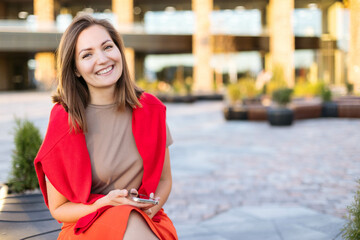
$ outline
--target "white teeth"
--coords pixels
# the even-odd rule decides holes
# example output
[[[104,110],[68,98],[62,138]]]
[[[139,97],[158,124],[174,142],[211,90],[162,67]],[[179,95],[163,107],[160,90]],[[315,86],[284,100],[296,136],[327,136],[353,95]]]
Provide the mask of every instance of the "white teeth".
[[[109,66],[109,67],[105,69],[98,72],[96,73],[99,75],[105,74],[112,70],[113,68],[113,66]]]

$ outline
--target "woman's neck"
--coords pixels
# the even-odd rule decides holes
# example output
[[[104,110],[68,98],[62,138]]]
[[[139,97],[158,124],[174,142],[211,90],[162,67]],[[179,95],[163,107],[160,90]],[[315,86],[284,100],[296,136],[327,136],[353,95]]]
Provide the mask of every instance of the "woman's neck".
[[[112,104],[115,102],[114,97],[114,88],[104,88],[102,89],[96,89],[95,91],[90,89],[90,103],[96,105],[105,105]]]

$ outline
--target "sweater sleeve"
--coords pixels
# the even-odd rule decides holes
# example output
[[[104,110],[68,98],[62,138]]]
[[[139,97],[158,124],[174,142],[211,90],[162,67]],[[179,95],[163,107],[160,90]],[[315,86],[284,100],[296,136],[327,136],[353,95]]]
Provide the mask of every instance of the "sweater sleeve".
[[[39,182],[40,188],[43,194],[45,202],[48,206],[48,204],[45,175],[58,191],[71,202],[80,202],[86,204],[92,203],[103,195],[94,195],[90,194],[91,186],[91,171],[90,158],[88,153],[84,133],[69,132],[68,116],[62,106],[57,104],[54,107],[51,113],[47,132],[45,138],[34,162],[37,175]]]

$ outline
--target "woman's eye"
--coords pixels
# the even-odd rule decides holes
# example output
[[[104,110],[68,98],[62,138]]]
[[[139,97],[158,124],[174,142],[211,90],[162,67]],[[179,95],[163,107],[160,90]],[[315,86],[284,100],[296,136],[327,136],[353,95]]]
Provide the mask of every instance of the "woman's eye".
[[[81,57],[84,59],[90,57],[92,55],[89,53],[85,54]]]
[[[112,47],[112,45],[109,45],[105,47],[105,50],[113,48]]]

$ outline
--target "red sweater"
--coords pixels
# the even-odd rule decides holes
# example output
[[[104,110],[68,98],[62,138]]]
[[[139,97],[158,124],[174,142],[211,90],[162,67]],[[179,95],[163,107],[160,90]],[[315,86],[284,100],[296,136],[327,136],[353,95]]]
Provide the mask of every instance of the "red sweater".
[[[52,110],[46,135],[41,147],[34,161],[35,167],[41,190],[43,194],[46,205],[48,206],[48,202],[45,178],[45,174],[56,189],[70,201],[76,203],[91,204],[104,195],[94,194],[90,193],[92,181],[90,157],[88,152],[84,133],[75,133],[70,131],[68,114],[60,104],[55,104]],[[143,160],[143,166],[144,170],[143,174],[142,183],[139,189],[139,193],[148,195],[156,190],[162,172],[165,155],[166,141],[166,107],[155,97],[149,94],[145,93],[141,96],[140,101],[142,108],[137,108],[133,110],[132,119],[132,129],[137,148]],[[99,209],[99,210],[80,219],[78,223],[81,232],[85,231],[98,216],[110,206]],[[159,221],[156,215],[152,220]]]

